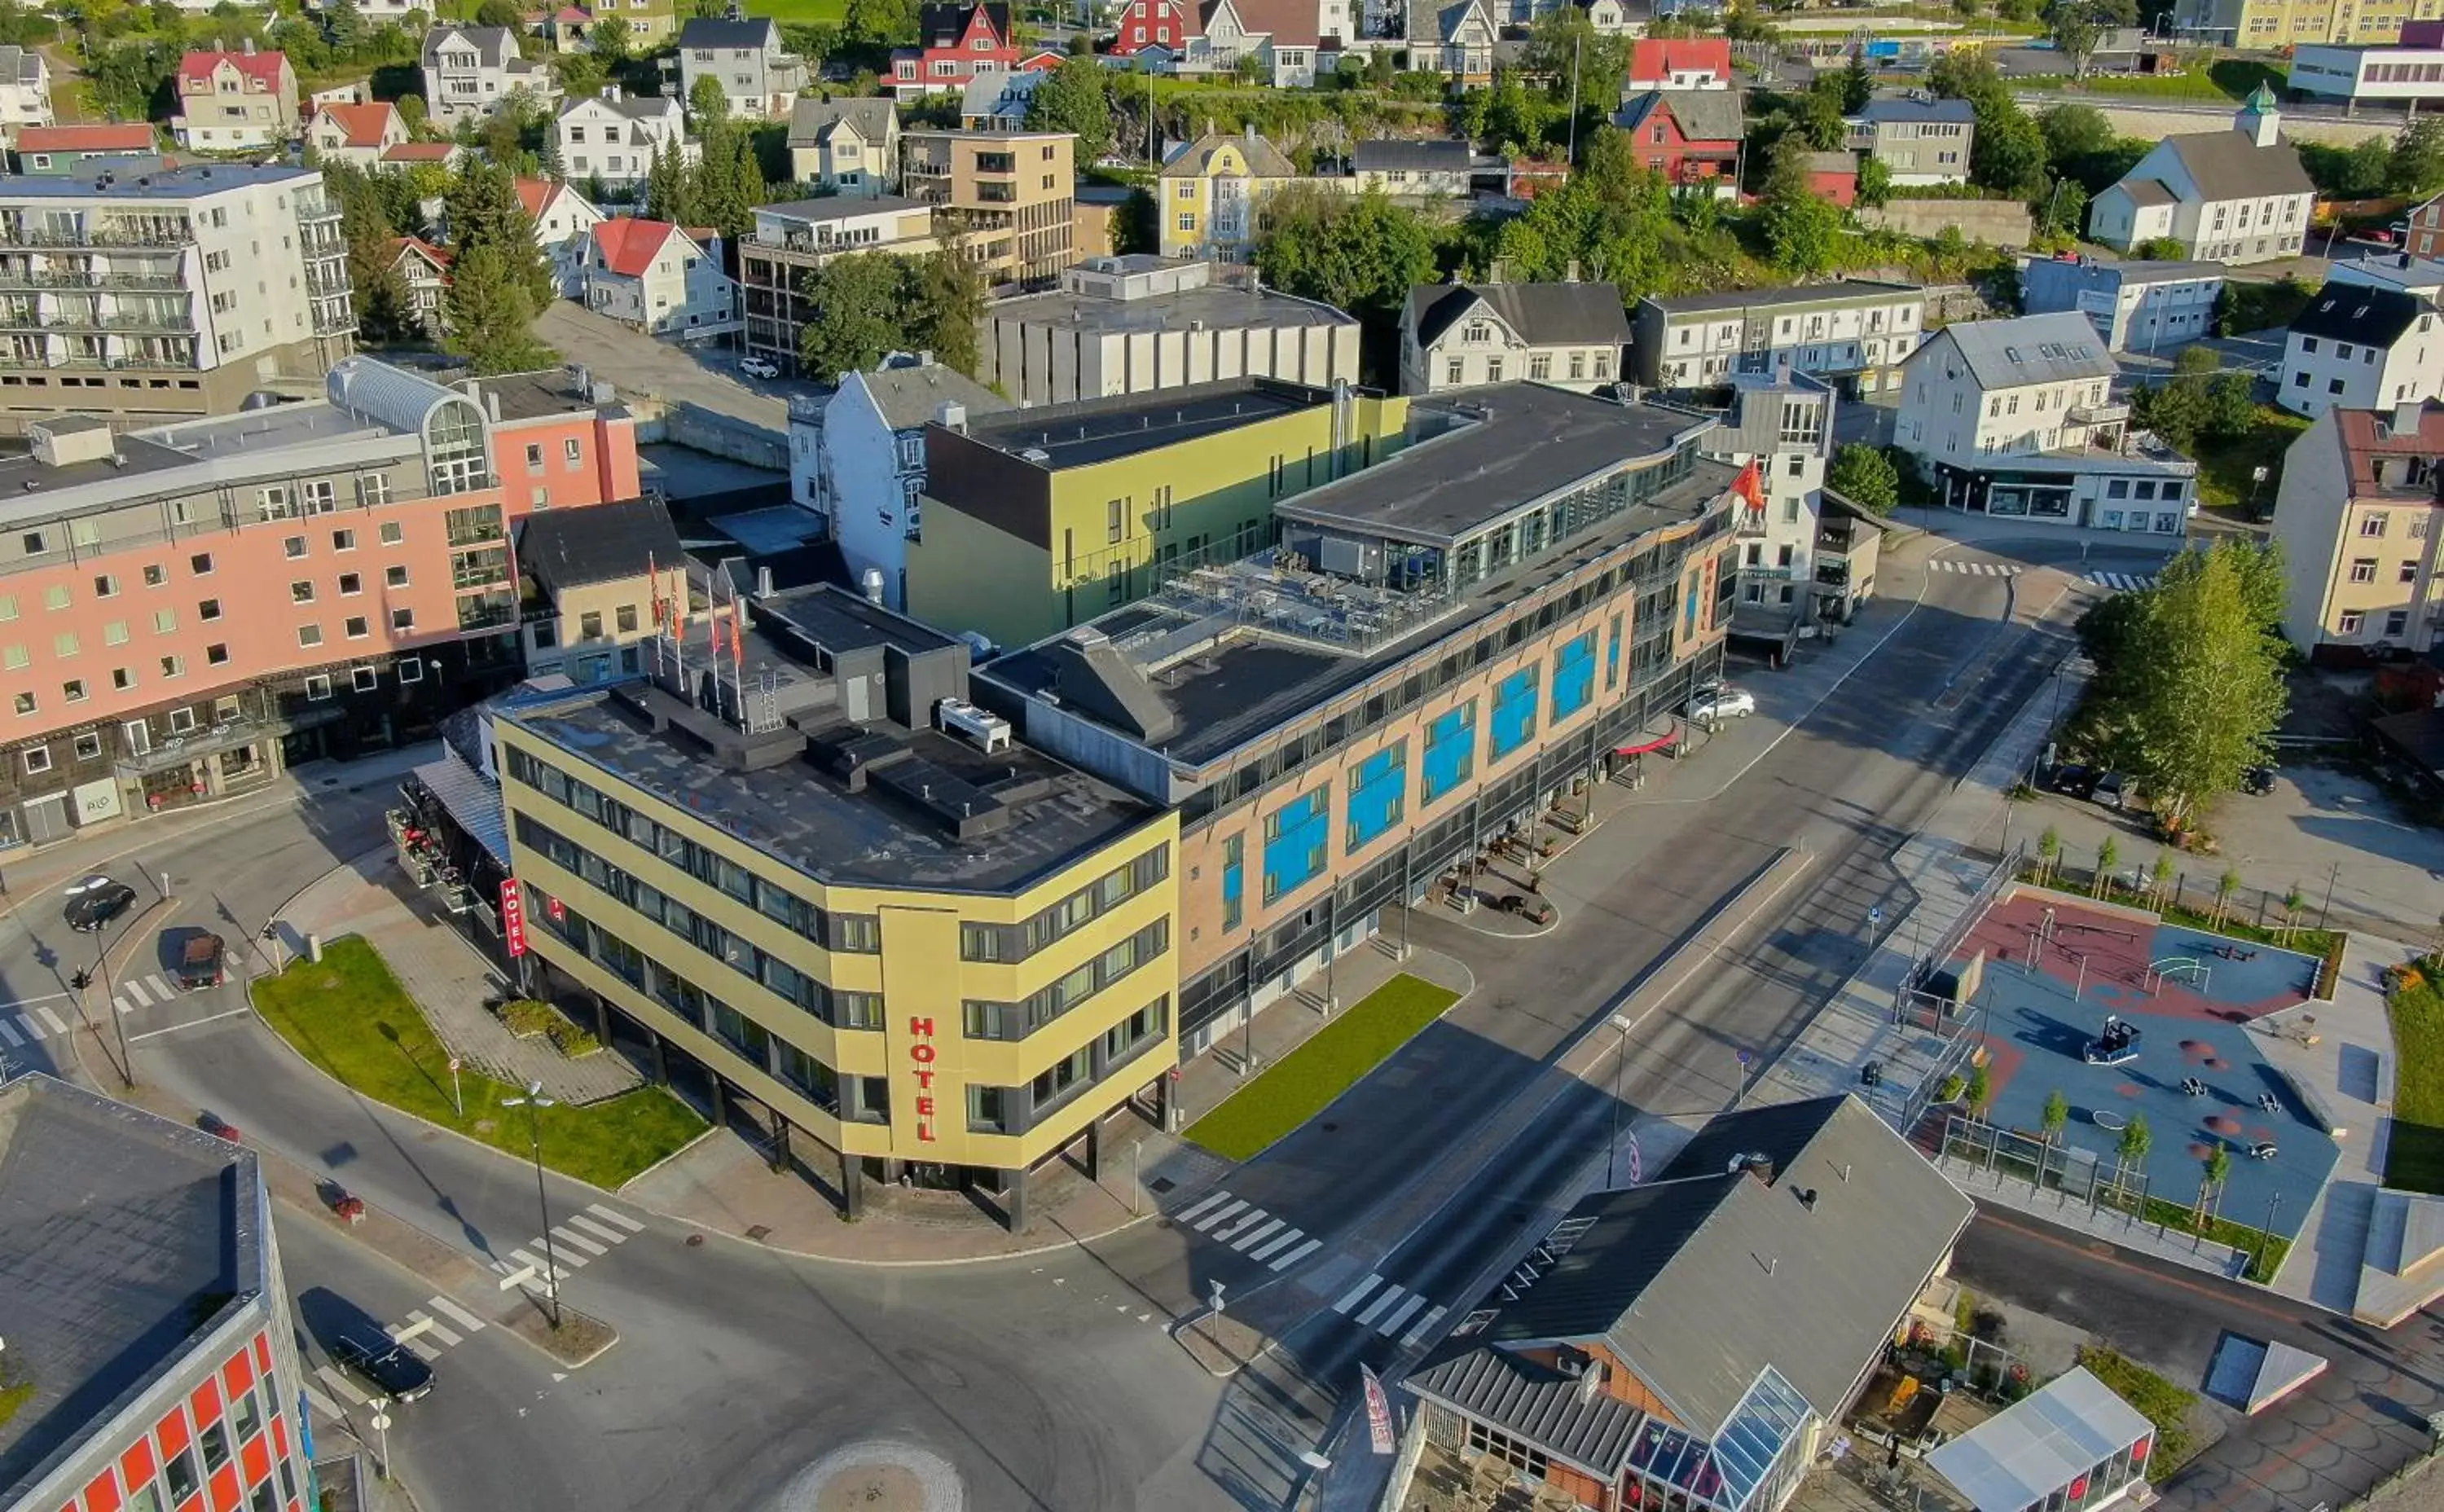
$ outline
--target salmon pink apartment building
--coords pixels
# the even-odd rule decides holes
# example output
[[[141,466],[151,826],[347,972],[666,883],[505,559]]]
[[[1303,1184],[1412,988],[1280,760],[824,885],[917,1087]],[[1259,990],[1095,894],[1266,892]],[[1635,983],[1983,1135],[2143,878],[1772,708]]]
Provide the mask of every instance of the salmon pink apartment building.
[[[527,514],[635,497],[640,492],[634,422],[625,411],[556,371],[443,384],[367,358],[348,357],[330,368],[324,399],[117,433],[98,416],[66,415],[30,428],[31,453],[0,462],[0,846],[47,841],[87,825],[179,806],[258,784],[298,761],[381,748],[432,734],[442,715],[522,674],[514,528]]]

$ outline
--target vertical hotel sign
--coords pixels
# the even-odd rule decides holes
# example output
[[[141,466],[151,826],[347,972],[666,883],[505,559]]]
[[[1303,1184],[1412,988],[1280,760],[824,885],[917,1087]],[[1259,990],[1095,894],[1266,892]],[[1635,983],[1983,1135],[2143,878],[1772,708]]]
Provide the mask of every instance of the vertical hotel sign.
[[[911,1042],[909,1056],[917,1091],[914,1101],[916,1138],[920,1143],[936,1142],[935,1125],[935,1065],[938,1056],[935,1041],[935,1021],[929,1016],[912,1016],[910,1023]]]
[[[499,889],[501,920],[507,951],[511,958],[521,957],[527,950],[526,920],[523,910],[522,890],[513,876],[503,881]]]

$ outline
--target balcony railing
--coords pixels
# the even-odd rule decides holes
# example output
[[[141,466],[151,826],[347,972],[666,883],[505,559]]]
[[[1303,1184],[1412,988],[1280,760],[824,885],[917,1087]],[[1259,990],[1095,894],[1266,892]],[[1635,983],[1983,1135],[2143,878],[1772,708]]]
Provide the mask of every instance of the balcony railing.
[[[116,224],[68,230],[50,228],[37,230],[0,222],[0,247],[26,248],[176,248],[192,245],[195,238],[191,223]]]
[[[351,333],[358,329],[358,322],[351,307],[343,306],[335,311],[327,311],[318,305],[313,323],[313,333],[318,336],[332,336]]]
[[[86,289],[107,291],[183,291],[186,286],[180,276],[73,270],[29,269],[0,265],[0,289]]]
[[[453,549],[475,546],[503,540],[506,535],[505,527],[497,523],[478,526],[450,528],[447,532],[447,543]]]
[[[1744,508],[1734,512],[1733,535],[1740,537],[1762,537],[1768,533],[1768,522],[1766,513],[1763,509]]]
[[[192,371],[194,367],[192,352],[184,359],[173,360],[83,355],[36,355],[0,351],[0,368],[14,371],[58,369],[114,371]]]
[[[2130,415],[2130,406],[2124,402],[2108,402],[2101,404],[2073,406],[2067,413],[2067,417],[2073,424],[2104,425],[2126,421]]]
[[[194,335],[197,327],[190,311],[176,314],[120,312],[93,314],[59,311],[23,312],[0,308],[0,330],[121,331]]]

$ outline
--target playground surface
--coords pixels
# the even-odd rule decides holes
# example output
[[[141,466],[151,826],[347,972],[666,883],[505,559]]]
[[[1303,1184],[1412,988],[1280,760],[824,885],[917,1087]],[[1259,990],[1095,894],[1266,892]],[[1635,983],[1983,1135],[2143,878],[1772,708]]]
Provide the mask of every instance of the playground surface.
[[[2048,1095],[2060,1091],[2070,1108],[2059,1147],[2088,1153],[2109,1171],[2129,1118],[2143,1115],[2153,1137],[2144,1164],[2150,1195],[2184,1206],[2196,1202],[2207,1158],[2219,1147],[2230,1154],[2229,1174],[2215,1210],[2232,1221],[2296,1237],[2339,1153],[2263,1053],[2248,1023],[2306,1001],[2319,965],[2313,957],[2166,925],[2134,911],[2023,890],[1995,904],[1967,936],[1960,957],[1983,951],[1988,961],[1972,1008],[1990,1052],[1990,1124],[2035,1136]],[[2139,1031],[2136,1056],[2119,1065],[2087,1064],[2082,1054],[2112,1015]],[[2269,1159],[2251,1154],[2262,1144],[2275,1147]]]

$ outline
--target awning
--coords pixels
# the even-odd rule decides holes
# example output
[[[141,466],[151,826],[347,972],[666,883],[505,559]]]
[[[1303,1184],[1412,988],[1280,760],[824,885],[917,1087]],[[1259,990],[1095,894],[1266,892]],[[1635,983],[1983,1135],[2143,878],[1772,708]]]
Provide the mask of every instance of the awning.
[[[414,767],[412,776],[443,808],[457,826],[479,844],[507,872],[512,868],[502,797],[499,789],[480,773],[452,755]]]
[[[2064,1490],[2153,1432],[2151,1423],[2083,1368],[2075,1368],[2028,1397],[1933,1451],[1926,1461],[1981,1512],[2019,1512]]]
[[[1682,735],[1682,728],[1676,719],[1669,728],[1657,735],[1642,731],[1629,743],[1615,747],[1613,754],[1618,757],[1637,756],[1666,749],[1678,743]]]

